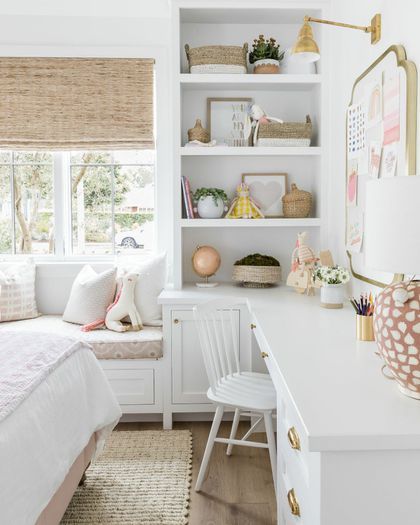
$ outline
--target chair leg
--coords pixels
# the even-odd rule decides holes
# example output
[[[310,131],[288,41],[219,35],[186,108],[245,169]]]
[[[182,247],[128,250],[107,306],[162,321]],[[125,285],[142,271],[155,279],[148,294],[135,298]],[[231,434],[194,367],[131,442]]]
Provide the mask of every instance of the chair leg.
[[[224,407],[218,404],[215,414],[211,429],[208,438],[204,454],[202,460],[200,468],[195,487],[195,491],[198,492],[200,491],[205,475],[214,444],[214,441],[217,436],[224,410]]]
[[[276,445],[271,412],[264,412],[264,420],[267,437],[268,446],[273,478],[275,491],[276,491],[277,487],[277,458]]]
[[[240,417],[240,411],[239,409],[235,409],[234,419],[233,419],[230,436],[229,440],[230,439],[235,439],[239,423]],[[227,450],[226,454],[229,456],[231,455],[233,447],[233,444],[229,444],[227,448]]]

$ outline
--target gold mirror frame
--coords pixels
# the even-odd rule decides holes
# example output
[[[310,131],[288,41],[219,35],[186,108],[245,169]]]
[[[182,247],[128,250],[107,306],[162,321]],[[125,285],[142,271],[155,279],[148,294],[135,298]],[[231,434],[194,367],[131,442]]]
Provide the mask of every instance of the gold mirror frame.
[[[406,96],[406,142],[405,147],[406,175],[416,175],[416,148],[417,126],[417,69],[414,62],[407,60],[405,48],[401,45],[392,45],[367,68],[356,80],[353,85],[351,98],[349,106],[353,104],[354,94],[356,88],[359,82],[365,77],[389,54],[394,53],[396,58],[397,67],[401,67],[405,70],[407,81],[406,85],[407,89]],[[390,284],[384,283],[357,273],[353,268],[352,255],[347,249],[347,255],[349,259],[350,267],[353,277],[372,285],[384,288]],[[347,188],[347,151],[348,129],[346,116],[346,162],[345,175]],[[404,274],[394,274],[392,282],[402,281],[404,278]],[[348,213],[346,204],[345,239],[347,244],[347,217]]]

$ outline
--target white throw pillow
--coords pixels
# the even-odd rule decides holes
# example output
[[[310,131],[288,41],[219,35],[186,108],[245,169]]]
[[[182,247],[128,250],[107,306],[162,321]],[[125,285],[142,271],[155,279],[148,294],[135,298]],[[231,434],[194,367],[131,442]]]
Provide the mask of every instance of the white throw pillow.
[[[73,283],[69,298],[63,316],[63,320],[72,323],[84,325],[105,318],[107,307],[112,303],[115,294],[116,280],[116,268],[112,268],[103,272],[98,274],[91,266],[85,265],[76,277]]]
[[[4,262],[0,263],[0,322],[34,318],[39,315],[37,308],[35,296],[35,263],[31,260],[27,260],[23,262]]]
[[[165,286],[166,282],[166,252],[139,262],[129,258],[118,260],[118,272],[120,275],[124,272],[132,272],[138,274],[138,278],[135,290],[135,303],[141,318],[144,325],[149,326],[162,326],[162,309],[158,302],[158,297]]]

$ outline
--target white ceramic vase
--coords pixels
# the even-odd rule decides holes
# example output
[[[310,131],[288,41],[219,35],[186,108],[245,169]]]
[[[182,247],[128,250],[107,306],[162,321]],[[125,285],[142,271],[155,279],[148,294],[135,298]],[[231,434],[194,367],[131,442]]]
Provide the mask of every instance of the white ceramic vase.
[[[216,219],[221,218],[224,212],[224,203],[221,197],[217,198],[217,204],[212,196],[207,196],[199,198],[197,205],[197,210],[200,218],[207,219]]]
[[[321,306],[326,308],[335,309],[342,308],[344,300],[344,284],[323,284],[321,288]]]

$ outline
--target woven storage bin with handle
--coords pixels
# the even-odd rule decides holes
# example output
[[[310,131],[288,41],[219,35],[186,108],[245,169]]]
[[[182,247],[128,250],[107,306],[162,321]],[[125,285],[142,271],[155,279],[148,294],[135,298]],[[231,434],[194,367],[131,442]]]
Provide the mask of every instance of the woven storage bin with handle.
[[[188,44],[185,45],[185,49],[188,60],[190,73],[247,73],[247,61],[248,45],[246,42],[242,47],[238,46],[205,46],[194,48],[190,48]]]
[[[312,195],[311,193],[297,188],[296,184],[292,183],[291,187],[291,191],[282,197],[283,207],[283,211],[284,217],[289,218],[304,218],[309,217],[311,211],[312,203]]]
[[[310,146],[312,131],[312,124],[309,114],[306,117],[306,122],[286,122],[282,123],[274,122],[261,123],[259,126],[256,146]]]
[[[261,266],[239,265],[234,265],[232,278],[234,281],[242,283],[243,287],[256,288],[266,288],[275,284],[281,280],[281,266]]]

